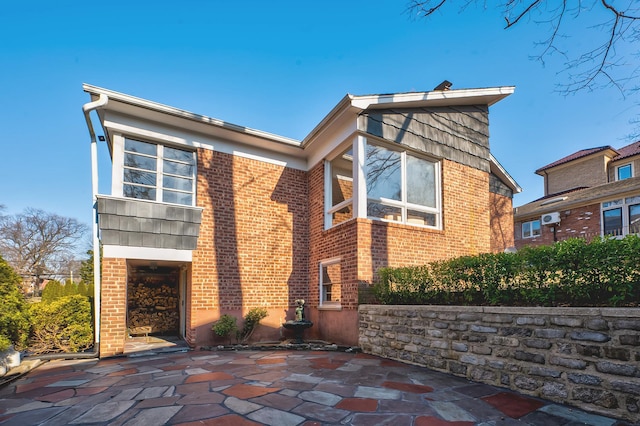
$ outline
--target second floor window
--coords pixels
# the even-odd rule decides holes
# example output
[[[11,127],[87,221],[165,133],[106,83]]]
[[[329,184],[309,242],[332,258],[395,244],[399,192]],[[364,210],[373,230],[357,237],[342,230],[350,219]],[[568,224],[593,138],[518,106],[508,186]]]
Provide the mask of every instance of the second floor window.
[[[194,202],[195,186],[195,154],[189,151],[162,145],[126,138],[124,148],[123,181],[123,196],[132,198],[192,206]]]
[[[627,165],[620,166],[616,168],[616,180],[622,180],[627,179],[632,177],[632,165],[630,164],[625,164]]]

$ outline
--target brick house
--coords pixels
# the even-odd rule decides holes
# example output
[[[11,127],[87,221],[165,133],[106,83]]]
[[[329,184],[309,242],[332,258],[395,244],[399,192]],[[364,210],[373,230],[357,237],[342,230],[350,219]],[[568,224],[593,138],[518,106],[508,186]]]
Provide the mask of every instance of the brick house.
[[[358,344],[358,300],[375,279],[378,267],[412,265],[456,256],[503,250],[513,245],[512,195],[521,189],[489,152],[488,107],[513,93],[513,87],[454,90],[344,97],[301,142],[89,85],[82,86],[92,99],[83,108],[91,137],[96,220],[93,246],[102,248],[101,285],[96,285],[97,337],[101,357],[122,353],[129,333],[151,325],[152,332],[179,335],[192,347],[214,344],[211,326],[224,312],[240,318],[252,307],[266,307],[269,314],[254,335],[254,340],[276,340],[288,337],[281,323],[292,318],[296,299],[306,299],[306,317],[315,323],[305,336],[345,344]],[[112,159],[110,195],[97,194],[97,139],[106,141]],[[98,120],[105,136],[96,137],[93,122]]]
[[[517,248],[529,245],[544,245],[574,237],[587,238],[609,235],[619,237],[640,232],[640,140],[618,149],[607,146],[585,149],[579,151],[538,169],[535,173],[544,178],[544,197],[516,208],[514,212],[515,244]]]

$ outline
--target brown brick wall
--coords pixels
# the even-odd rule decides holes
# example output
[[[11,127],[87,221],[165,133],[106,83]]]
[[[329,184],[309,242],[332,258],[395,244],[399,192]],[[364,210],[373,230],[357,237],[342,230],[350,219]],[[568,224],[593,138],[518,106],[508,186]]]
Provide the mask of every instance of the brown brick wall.
[[[436,230],[401,224],[367,220],[359,222],[358,234],[360,250],[359,255],[359,279],[372,283],[375,279],[375,271],[382,267],[393,266],[421,265],[433,261],[465,255],[477,254],[490,251],[488,174],[454,162],[443,160],[443,230]]]
[[[417,265],[458,256],[487,252],[491,251],[490,219],[489,174],[451,161],[442,160],[444,230],[436,230],[401,224],[362,219],[354,219],[323,231],[323,165],[319,164],[309,174],[310,217],[309,298],[312,319],[323,318],[322,323],[314,326],[310,331],[315,336],[344,343],[357,343],[357,324],[341,321],[331,321],[328,317],[357,318],[349,313],[358,307],[358,284],[371,285],[375,280],[375,273],[380,267]],[[336,257],[342,258],[342,312],[318,311],[319,287],[318,266],[320,261]]]
[[[607,183],[607,168],[604,155],[594,157],[584,161],[573,162],[567,166],[559,167],[553,170],[548,170],[545,179],[545,195],[555,194],[564,191],[580,187],[590,187]]]
[[[490,207],[490,218],[491,240],[491,252],[501,252],[510,247],[514,247],[513,207],[512,198],[494,193],[489,193]]]
[[[127,304],[126,300],[127,276],[127,267],[125,259],[115,258],[102,258],[102,265],[101,301],[100,310],[101,319],[100,328],[100,357],[108,357],[124,353],[124,344],[127,336],[126,323],[126,314]]]
[[[190,344],[197,345],[208,343],[212,340],[211,324],[221,313],[230,312],[239,317],[254,307],[267,307],[274,312],[292,309],[295,299],[307,298],[308,230],[307,180],[305,172],[218,152],[199,150],[198,155],[198,205],[204,208],[198,246],[193,253],[192,278],[188,289],[189,297],[188,336]],[[285,317],[274,314],[262,322],[279,334],[279,323]]]
[[[556,240],[561,241],[570,238],[585,238],[589,240],[600,235],[601,231],[600,224],[600,203],[593,204],[560,211],[562,221],[558,224],[541,226],[541,236],[534,238],[522,238],[522,223],[532,220],[539,219],[539,217],[532,218],[515,222],[515,245],[517,249],[527,246],[536,246],[553,244],[554,240],[554,227],[556,234]]]

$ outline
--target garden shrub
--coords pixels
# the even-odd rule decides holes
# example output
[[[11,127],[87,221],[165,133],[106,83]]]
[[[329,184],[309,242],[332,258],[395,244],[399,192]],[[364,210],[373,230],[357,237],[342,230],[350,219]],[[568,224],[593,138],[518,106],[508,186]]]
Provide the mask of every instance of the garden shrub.
[[[31,327],[28,312],[28,305],[20,289],[21,278],[15,272],[4,259],[0,255],[0,351],[6,350],[9,346],[14,345],[15,349],[20,350],[24,348],[27,343]]]
[[[79,352],[89,349],[93,343],[91,304],[86,297],[78,295],[60,297],[50,303],[44,302],[36,303],[30,306],[30,310],[33,329],[29,349],[34,354]]]
[[[482,254],[477,256],[465,256],[445,261],[437,261],[424,266],[399,268],[383,268],[378,271],[379,279],[374,287],[374,293],[378,301],[385,304],[449,304],[472,305],[553,306],[638,306],[640,302],[640,237],[631,234],[623,239],[597,238],[590,242],[580,239],[571,239],[549,246],[527,247],[515,253]]]
[[[231,333],[237,332],[237,326],[235,317],[227,314],[223,314],[213,325],[212,328],[213,332],[218,336],[225,338],[229,338],[229,343],[231,343],[230,338]]]

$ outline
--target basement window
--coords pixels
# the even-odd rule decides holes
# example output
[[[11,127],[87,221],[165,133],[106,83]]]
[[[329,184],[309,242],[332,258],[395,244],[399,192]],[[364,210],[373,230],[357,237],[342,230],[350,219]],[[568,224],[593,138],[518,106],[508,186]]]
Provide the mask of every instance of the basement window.
[[[341,259],[339,258],[332,259],[321,261],[319,266],[320,302],[320,308],[341,308],[341,284],[342,280],[341,271]]]

